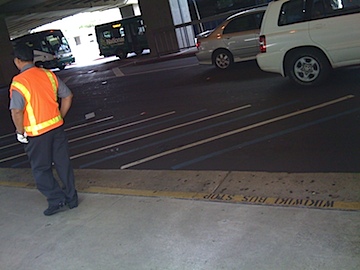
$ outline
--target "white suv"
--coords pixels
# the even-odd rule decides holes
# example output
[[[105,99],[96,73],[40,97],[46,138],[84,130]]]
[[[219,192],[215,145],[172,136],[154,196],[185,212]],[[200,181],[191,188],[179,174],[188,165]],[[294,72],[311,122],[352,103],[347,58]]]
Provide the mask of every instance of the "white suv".
[[[270,3],[264,16],[260,33],[260,49],[261,53],[257,55],[257,62],[262,70],[272,72],[279,73],[283,76],[288,76],[297,83],[303,85],[317,85],[326,79],[330,71],[334,68],[360,64],[360,0],[279,0]]]

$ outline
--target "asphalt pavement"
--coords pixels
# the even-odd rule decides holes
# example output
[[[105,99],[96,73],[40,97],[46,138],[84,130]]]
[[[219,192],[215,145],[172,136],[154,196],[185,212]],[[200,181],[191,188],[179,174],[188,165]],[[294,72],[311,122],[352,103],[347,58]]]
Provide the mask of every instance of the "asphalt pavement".
[[[79,208],[65,210],[50,217],[42,215],[47,206],[45,198],[36,190],[30,169],[20,169],[0,168],[0,254],[1,270],[46,269],[84,269],[88,270],[109,269],[139,270],[146,269],[192,270],[199,269],[327,269],[360,269],[360,208],[359,175],[351,173],[284,173],[214,171],[148,171],[126,170],[75,170],[76,184],[79,194]]]

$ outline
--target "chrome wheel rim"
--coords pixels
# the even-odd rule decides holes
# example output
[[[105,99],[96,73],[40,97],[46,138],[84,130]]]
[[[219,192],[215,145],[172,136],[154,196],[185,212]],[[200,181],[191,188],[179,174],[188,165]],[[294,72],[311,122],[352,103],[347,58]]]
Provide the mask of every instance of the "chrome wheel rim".
[[[319,77],[320,73],[321,72],[319,63],[314,58],[307,56],[305,56],[300,58],[295,62],[294,67],[294,73],[297,79],[304,82],[311,82],[315,80]]]
[[[230,60],[229,55],[221,53],[223,54],[220,54],[216,57],[215,62],[216,60],[216,64],[219,68],[223,69],[227,68],[230,64]]]

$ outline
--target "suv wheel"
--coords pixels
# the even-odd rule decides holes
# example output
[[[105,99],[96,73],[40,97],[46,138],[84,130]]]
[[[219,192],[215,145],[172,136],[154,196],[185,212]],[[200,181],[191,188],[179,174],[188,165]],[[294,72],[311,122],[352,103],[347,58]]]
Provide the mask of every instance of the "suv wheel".
[[[330,66],[328,61],[326,57],[321,53],[315,50],[298,50],[288,56],[286,60],[286,66],[285,64],[286,73],[293,81],[301,85],[308,86],[314,86],[319,84],[325,80],[328,75],[330,71]]]
[[[218,68],[224,70],[230,67],[233,63],[233,57],[231,53],[225,50],[219,50],[215,52],[213,58],[214,65]]]

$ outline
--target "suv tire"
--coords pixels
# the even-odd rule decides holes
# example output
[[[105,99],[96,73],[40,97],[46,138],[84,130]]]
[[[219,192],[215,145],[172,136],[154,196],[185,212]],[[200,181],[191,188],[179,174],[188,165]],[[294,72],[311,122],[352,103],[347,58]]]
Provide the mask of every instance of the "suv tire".
[[[314,86],[318,85],[324,81],[328,76],[331,69],[328,60],[323,53],[313,49],[301,49],[290,53],[286,59],[285,66],[286,73],[290,78],[290,79],[299,84],[305,86]]]
[[[214,52],[213,61],[215,66],[219,69],[220,69],[224,70],[229,68],[233,63],[233,57],[231,53],[229,51],[225,50],[219,50]]]

